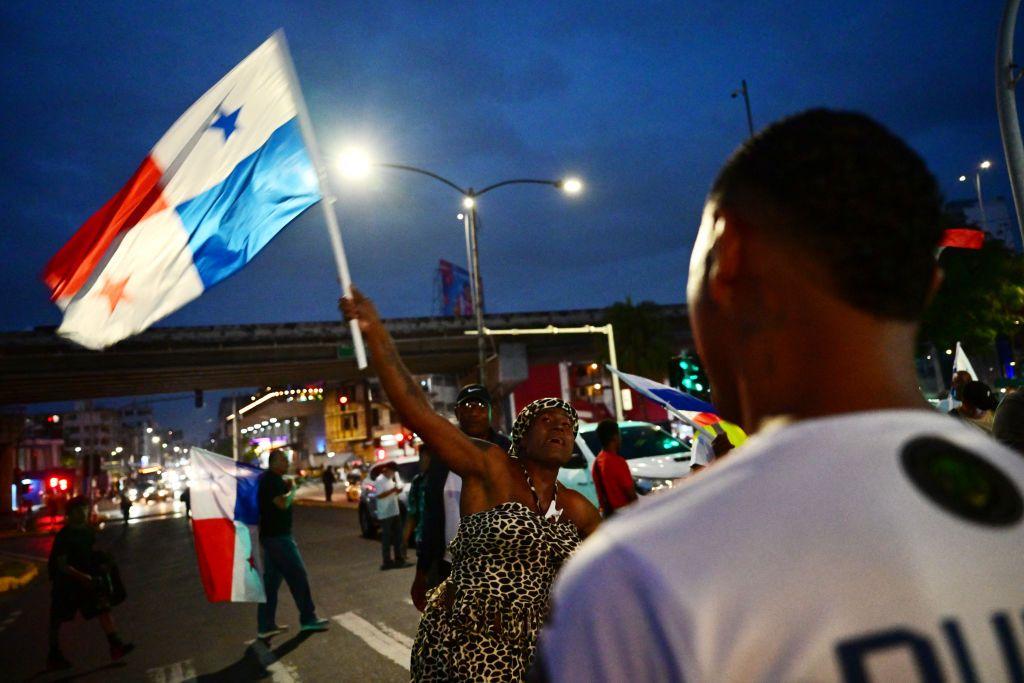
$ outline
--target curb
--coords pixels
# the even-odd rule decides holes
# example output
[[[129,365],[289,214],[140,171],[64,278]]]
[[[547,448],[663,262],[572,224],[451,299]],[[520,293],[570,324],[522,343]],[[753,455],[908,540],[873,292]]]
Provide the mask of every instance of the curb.
[[[11,591],[25,586],[37,577],[39,573],[38,567],[33,563],[26,562],[12,558],[7,561],[16,562],[25,566],[25,568],[19,576],[0,577],[0,593]]]
[[[358,509],[358,502],[341,501],[329,503],[323,500],[303,498],[295,498],[293,504],[298,506],[309,507],[334,508],[339,509]]]

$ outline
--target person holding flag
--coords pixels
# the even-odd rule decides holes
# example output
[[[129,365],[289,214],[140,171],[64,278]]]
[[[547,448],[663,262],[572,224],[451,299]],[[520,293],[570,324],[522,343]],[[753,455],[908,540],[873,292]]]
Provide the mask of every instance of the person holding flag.
[[[350,283],[347,261],[312,128],[282,31],[278,31],[207,91],[174,124],[156,144],[123,188],[87,220],[46,266],[41,276],[64,315],[58,334],[91,349],[103,349],[145,329],[244,267],[288,224],[315,203],[321,202],[343,289]],[[365,354],[357,326],[350,326],[358,367],[366,367]]]
[[[260,539],[264,569],[264,585],[267,600],[257,606],[258,638],[266,639],[283,632],[287,627],[276,624],[277,595],[282,580],[286,581],[299,611],[302,631],[326,631],[330,620],[317,617],[305,566],[292,533],[292,508],[297,489],[292,481],[283,479],[289,468],[288,458],[282,449],[271,451],[268,471],[260,478],[258,490]]]

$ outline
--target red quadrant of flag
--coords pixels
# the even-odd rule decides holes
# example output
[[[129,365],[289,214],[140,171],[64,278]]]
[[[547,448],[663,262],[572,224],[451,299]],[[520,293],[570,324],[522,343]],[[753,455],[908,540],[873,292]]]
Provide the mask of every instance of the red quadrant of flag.
[[[948,247],[977,250],[982,248],[985,238],[985,234],[983,231],[970,228],[953,228],[944,231],[939,247]]]
[[[225,518],[193,519],[193,528],[196,551],[201,579],[209,602],[232,601],[232,590],[236,528],[232,520]]]
[[[46,265],[42,277],[47,286],[51,288],[51,299],[56,300],[74,296],[88,280],[118,235],[129,230],[148,216],[167,208],[159,182],[163,172],[148,155],[141,165],[121,190],[89,218],[86,222]]]

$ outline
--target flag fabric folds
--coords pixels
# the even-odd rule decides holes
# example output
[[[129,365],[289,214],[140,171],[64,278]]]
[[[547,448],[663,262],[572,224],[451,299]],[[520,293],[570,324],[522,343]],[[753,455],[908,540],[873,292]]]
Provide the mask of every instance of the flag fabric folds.
[[[265,596],[258,547],[258,483],[263,470],[194,446],[191,450],[192,477],[190,481],[190,497],[195,545],[200,575],[209,602],[265,602]]]
[[[969,373],[973,380],[977,381],[978,377],[960,342],[956,342],[953,366],[953,375],[960,371],[965,371]]]
[[[100,349],[141,331],[200,295],[205,290],[243,267],[288,223],[321,198],[317,175],[297,120],[301,95],[293,85],[289,59],[281,37],[274,35],[241,62],[188,109],[159,140],[124,187],[82,225],[45,267],[42,277],[65,316],[57,332],[89,348]]]
[[[700,400],[687,393],[664,384],[643,377],[622,372],[608,365],[608,370],[616,374],[620,379],[637,392],[666,409],[669,413],[675,415],[692,426],[700,428],[712,426],[720,421],[715,409],[711,404]]]
[[[985,234],[983,231],[970,228],[954,228],[945,230],[939,244],[939,249],[949,247],[976,250],[980,249],[984,246]]]

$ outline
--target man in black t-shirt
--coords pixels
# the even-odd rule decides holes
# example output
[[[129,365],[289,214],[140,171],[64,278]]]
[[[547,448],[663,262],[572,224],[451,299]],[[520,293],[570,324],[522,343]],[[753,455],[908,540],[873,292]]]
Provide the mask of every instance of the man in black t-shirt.
[[[271,451],[268,471],[261,477],[258,489],[260,541],[262,549],[266,602],[258,604],[258,637],[266,639],[287,629],[276,623],[277,594],[282,580],[286,581],[300,612],[301,631],[327,631],[329,620],[317,618],[304,563],[292,535],[292,507],[297,487],[283,477],[290,465],[283,451]]]
[[[415,606],[421,611],[425,608],[427,591],[435,587],[448,576],[451,566],[445,557],[448,540],[454,536],[456,529],[450,528],[453,515],[457,526],[458,515],[446,514],[445,489],[451,483],[458,483],[452,489],[453,495],[461,490],[461,480],[438,458],[433,458],[425,474],[424,489],[422,539],[417,545],[417,570],[411,590],[411,597]],[[457,395],[455,413],[460,429],[469,436],[494,443],[507,452],[512,444],[507,437],[492,428],[491,398],[487,389],[479,384],[471,384],[463,387]],[[430,448],[424,445],[421,450]],[[450,477],[456,481],[449,482]]]
[[[55,536],[48,563],[48,570],[52,588],[47,666],[51,670],[68,669],[72,666],[59,649],[59,628],[63,622],[73,620],[79,611],[86,620],[97,617],[108,640],[111,658],[117,661],[134,648],[133,644],[123,642],[118,635],[110,609],[124,599],[124,589],[115,565],[109,556],[94,549],[96,532],[88,523],[89,502],[83,497],[76,497],[67,504],[65,525]]]

